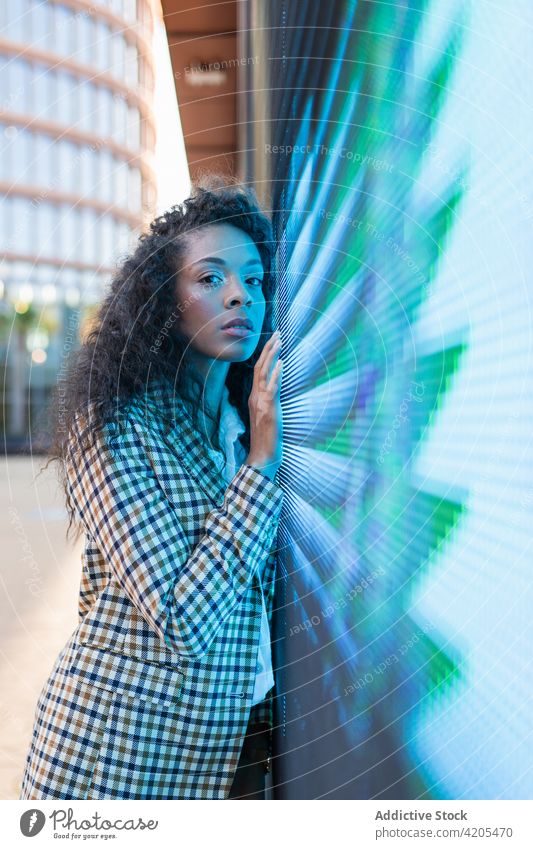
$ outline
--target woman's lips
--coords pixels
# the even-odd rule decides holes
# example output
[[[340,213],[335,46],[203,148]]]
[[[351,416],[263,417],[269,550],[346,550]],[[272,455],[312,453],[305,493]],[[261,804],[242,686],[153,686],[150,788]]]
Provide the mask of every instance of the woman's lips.
[[[249,328],[230,326],[231,327],[222,328],[222,332],[226,333],[229,335],[237,337],[245,337],[251,334],[253,331]]]

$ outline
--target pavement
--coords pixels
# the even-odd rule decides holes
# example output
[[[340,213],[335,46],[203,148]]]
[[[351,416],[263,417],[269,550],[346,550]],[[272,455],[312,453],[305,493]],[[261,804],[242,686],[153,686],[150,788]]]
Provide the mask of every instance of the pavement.
[[[67,543],[65,535],[68,522],[62,493],[56,477],[55,463],[39,474],[46,461],[42,456],[31,457],[9,456],[0,460],[0,524],[3,553],[1,558],[0,581],[0,800],[18,799],[23,770],[31,736],[35,707],[42,687],[60,651],[77,625],[77,607],[81,569],[82,537],[75,543]]]
[[[40,456],[33,458],[11,456],[0,460],[0,538],[4,552],[1,559],[0,582],[0,800],[18,799],[25,761],[31,738],[35,708],[40,692],[57,657],[78,623],[77,607],[81,572],[82,536],[75,544],[66,542],[65,534],[68,522],[62,493],[56,478],[54,463],[39,475],[46,459]],[[272,782],[269,773],[266,777],[266,799],[272,798]]]

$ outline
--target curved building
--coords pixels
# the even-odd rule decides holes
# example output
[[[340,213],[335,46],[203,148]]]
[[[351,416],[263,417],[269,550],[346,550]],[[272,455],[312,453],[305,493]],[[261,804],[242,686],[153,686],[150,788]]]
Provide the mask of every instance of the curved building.
[[[27,446],[32,435],[37,433],[50,391],[64,376],[69,353],[75,348],[118,258],[155,210],[156,189],[152,163],[156,138],[152,106],[154,83],[152,44],[155,16],[162,14],[156,0],[60,0],[20,0],[0,5],[0,207],[0,353],[3,377],[3,426],[8,448]]]

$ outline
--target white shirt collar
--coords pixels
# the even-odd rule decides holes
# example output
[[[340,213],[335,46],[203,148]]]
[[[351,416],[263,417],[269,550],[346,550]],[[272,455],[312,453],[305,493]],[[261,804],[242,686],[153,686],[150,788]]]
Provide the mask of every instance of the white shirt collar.
[[[238,436],[245,431],[245,426],[237,410],[231,403],[229,399],[229,391],[227,385],[224,384],[222,393],[220,415],[220,441],[225,443],[226,446],[233,445]]]
[[[228,482],[233,478],[240,465],[244,462],[246,455],[246,450],[238,438],[246,429],[244,424],[236,408],[230,403],[228,387],[224,384],[222,393],[220,411],[219,441],[225,452],[227,460],[225,467],[222,471]],[[212,445],[206,446],[212,457],[219,463],[222,457],[222,453],[214,449]]]

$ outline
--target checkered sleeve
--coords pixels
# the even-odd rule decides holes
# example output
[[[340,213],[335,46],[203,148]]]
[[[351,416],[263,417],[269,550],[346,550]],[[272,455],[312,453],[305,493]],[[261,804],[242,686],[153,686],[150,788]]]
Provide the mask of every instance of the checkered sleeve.
[[[283,489],[249,464],[242,464],[228,486],[222,504],[207,515],[202,536],[194,547],[184,531],[179,509],[168,501],[153,470],[135,421],[125,418],[119,435],[108,436],[117,426],[108,424],[96,438],[95,445],[79,459],[71,458],[67,465],[68,486],[81,521],[107,559],[115,578],[136,608],[169,648],[185,656],[201,656],[207,651],[218,630],[241,599],[256,569],[261,567],[271,548],[282,507]],[[183,511],[191,508],[184,502]]]

